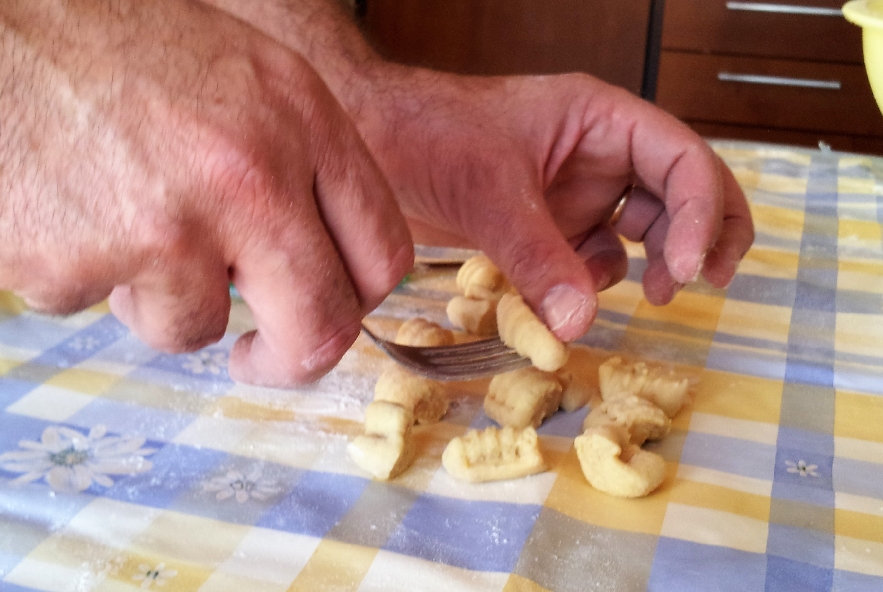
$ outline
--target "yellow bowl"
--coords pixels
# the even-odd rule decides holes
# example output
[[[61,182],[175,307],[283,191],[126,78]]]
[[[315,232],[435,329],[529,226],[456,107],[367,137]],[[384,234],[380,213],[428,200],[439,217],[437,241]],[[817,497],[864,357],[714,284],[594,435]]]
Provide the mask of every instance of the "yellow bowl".
[[[873,93],[879,108],[883,113],[883,0],[851,0],[842,7],[845,19],[863,28],[863,49],[865,66]]]

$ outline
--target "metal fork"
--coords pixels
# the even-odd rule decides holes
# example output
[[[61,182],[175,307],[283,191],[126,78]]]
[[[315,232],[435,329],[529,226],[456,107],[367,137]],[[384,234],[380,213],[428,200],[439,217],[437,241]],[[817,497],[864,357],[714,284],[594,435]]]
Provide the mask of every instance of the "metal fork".
[[[468,380],[485,377],[522,368],[531,365],[530,360],[522,357],[513,350],[502,343],[499,338],[495,338],[449,346],[420,347],[400,345],[377,337],[363,323],[362,331],[383,351],[396,362],[416,373],[433,379],[445,381],[460,380]]]

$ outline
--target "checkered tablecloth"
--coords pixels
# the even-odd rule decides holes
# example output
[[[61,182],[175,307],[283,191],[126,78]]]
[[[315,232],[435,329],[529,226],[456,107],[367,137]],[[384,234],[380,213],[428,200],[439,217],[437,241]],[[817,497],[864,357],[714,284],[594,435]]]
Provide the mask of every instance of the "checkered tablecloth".
[[[603,295],[598,321],[582,342],[597,357],[617,352],[673,363],[698,379],[691,404],[676,419],[672,433],[653,447],[668,461],[668,477],[659,491],[641,500],[619,500],[594,491],[582,477],[572,445],[586,412],[558,413],[538,431],[551,471],[518,481],[479,485],[456,483],[440,466],[440,454],[450,437],[490,423],[481,411],[482,382],[453,386],[453,408],[442,424],[417,429],[418,458],[404,475],[390,483],[372,482],[347,458],[345,444],[355,435],[385,359],[362,338],[333,373],[309,388],[281,391],[235,385],[225,371],[230,345],[251,323],[246,306],[235,302],[228,335],[220,343],[192,355],[163,355],[142,345],[102,305],[64,319],[30,314],[13,296],[0,294],[0,590],[321,591],[325,590],[480,591],[881,591],[883,581],[883,159],[735,143],[717,143],[715,147],[732,168],[752,203],[758,239],[728,290],[690,285],[670,306],[655,308],[642,299],[639,280],[644,264],[637,246],[627,280]],[[452,269],[420,267],[371,317],[375,327],[390,334],[401,320],[417,315],[444,322],[444,305],[454,290]]]

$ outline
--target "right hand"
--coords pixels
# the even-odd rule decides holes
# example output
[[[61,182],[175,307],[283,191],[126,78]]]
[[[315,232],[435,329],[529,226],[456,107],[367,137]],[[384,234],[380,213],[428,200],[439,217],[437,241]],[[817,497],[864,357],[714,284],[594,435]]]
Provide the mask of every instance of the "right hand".
[[[0,4],[0,189],[0,237],[0,288],[18,292],[35,310],[68,314],[109,297],[113,312],[148,344],[166,351],[189,351],[216,341],[224,334],[230,307],[228,284],[232,280],[254,313],[257,331],[241,336],[231,355],[230,374],[236,380],[278,386],[314,381],[334,365],[358,335],[360,319],[387,295],[412,265],[413,251],[408,230],[384,179],[346,115],[311,67],[300,57],[225,14],[196,2],[118,0],[109,4],[88,1],[9,0]]]

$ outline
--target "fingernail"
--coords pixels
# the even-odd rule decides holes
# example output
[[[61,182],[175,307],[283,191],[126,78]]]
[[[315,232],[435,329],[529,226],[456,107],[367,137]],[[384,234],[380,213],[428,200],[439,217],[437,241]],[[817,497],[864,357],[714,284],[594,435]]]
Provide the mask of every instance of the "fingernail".
[[[671,267],[671,275],[678,281],[685,284],[695,282],[699,277],[702,271],[707,253],[707,251],[701,254],[697,260],[691,256],[682,258],[674,261]]]
[[[605,271],[600,274],[595,283],[595,288],[597,292],[605,290],[610,284],[612,280],[612,275],[609,271]]]
[[[707,250],[703,251],[699,258],[693,275],[691,281],[694,282],[698,280],[702,272],[708,252]]]
[[[546,323],[559,339],[566,341],[571,341],[579,337],[586,331],[591,320],[594,316],[597,302],[593,295],[591,297],[566,284],[561,284],[548,291],[542,303],[542,312]]]

